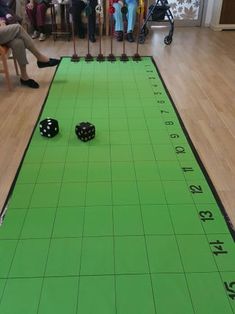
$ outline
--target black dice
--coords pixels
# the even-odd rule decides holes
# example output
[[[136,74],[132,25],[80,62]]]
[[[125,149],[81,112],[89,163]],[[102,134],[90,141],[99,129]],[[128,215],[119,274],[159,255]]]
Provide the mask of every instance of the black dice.
[[[47,118],[41,121],[39,126],[40,128],[40,134],[45,137],[51,138],[57,135],[59,131],[59,125],[57,120],[51,118]]]
[[[85,142],[90,140],[94,138],[95,136],[95,126],[92,124],[88,122],[82,122],[75,126],[75,132],[77,136],[80,140]]]

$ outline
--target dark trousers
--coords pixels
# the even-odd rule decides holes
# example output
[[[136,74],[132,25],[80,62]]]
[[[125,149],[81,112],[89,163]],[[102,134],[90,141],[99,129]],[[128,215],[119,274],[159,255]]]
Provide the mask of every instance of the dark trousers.
[[[85,8],[86,7],[86,3],[81,0],[72,0],[72,6],[71,10],[73,19],[74,27],[75,34],[82,33],[84,32],[84,28],[82,22],[82,12]],[[91,13],[88,17],[88,24],[89,34],[90,36],[95,35],[96,23],[96,13],[95,8],[97,4],[97,0],[90,0]]]
[[[26,7],[26,12],[28,16],[32,26],[33,26],[34,30],[37,30],[44,33],[45,17],[48,6],[44,3],[37,4],[35,1],[33,9],[31,10]]]

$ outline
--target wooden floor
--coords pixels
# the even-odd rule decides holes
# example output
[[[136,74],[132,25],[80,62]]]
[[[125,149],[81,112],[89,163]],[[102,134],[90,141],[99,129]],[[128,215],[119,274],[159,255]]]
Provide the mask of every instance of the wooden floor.
[[[152,55],[156,61],[168,89],[174,101],[192,140],[234,226],[235,226],[235,31],[215,32],[207,28],[177,28],[171,46],[164,46],[163,39],[167,32],[167,29],[156,29],[150,33],[144,45],[140,45],[140,54],[145,55]],[[0,211],[4,204],[21,159],[26,147],[49,87],[55,69],[38,69],[33,56],[29,53],[29,64],[28,69],[34,79],[40,83],[40,89],[32,90],[19,86],[19,80],[15,75],[11,64],[11,73],[14,89],[11,93],[5,89],[3,77],[0,77]],[[37,42],[40,49],[50,56],[56,57],[72,55],[72,43],[62,39],[55,41],[49,39],[44,42]],[[82,55],[86,54],[87,41],[83,40],[78,43],[78,53]],[[135,44],[127,43],[127,54],[132,55],[135,51]],[[104,42],[104,50],[109,53],[110,41],[105,37]],[[115,42],[115,55],[120,55],[122,46]],[[98,43],[91,45],[93,55],[98,55]]]

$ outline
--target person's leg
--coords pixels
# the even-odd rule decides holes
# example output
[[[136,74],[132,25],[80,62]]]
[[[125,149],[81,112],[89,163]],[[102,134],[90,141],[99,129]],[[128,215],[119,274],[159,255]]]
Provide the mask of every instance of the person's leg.
[[[134,1],[127,0],[127,4],[128,10],[126,17],[127,15],[127,33],[126,38],[128,42],[133,42],[135,41],[133,35],[133,30],[135,25],[136,19],[137,2],[134,0]]]
[[[10,25],[5,28],[9,28],[11,27],[17,30],[17,33],[15,30],[14,35],[16,36],[11,38],[10,40],[8,35],[9,42],[6,43],[7,45],[13,49],[14,49],[13,53],[15,53],[16,58],[19,64],[27,64],[26,53],[25,49],[27,48],[36,58],[38,62],[45,63],[51,62],[49,61],[52,60],[45,55],[40,52],[35,45],[34,42],[28,34],[21,25],[17,24],[13,24],[15,25]],[[12,45],[12,41],[14,41],[14,39],[19,39],[20,44],[19,43],[17,45],[13,43],[13,47],[11,47]],[[43,66],[40,67],[51,66],[52,66],[52,64],[46,64]],[[58,59],[57,61],[57,65],[59,63]],[[17,47],[20,45],[20,47],[21,48]]]
[[[46,12],[48,8],[48,6],[44,3],[39,3],[41,4],[37,4],[36,9],[36,21],[37,27],[40,33],[40,35],[39,40],[43,40],[46,39],[45,32],[45,20]]]
[[[35,46],[33,41],[26,31],[23,28],[20,24],[13,24],[1,28],[0,39],[0,44],[5,44],[13,50],[13,53],[19,64],[27,64],[26,52],[25,50],[26,48],[32,52],[39,61],[46,62],[50,59],[48,58],[42,54],[40,52]]]
[[[127,33],[132,32],[133,32],[134,27],[135,25],[136,19],[136,15],[137,5],[136,1],[130,1],[132,2],[127,1],[128,10],[127,15],[127,19],[128,23],[127,28]]]
[[[13,55],[17,61],[19,65],[20,71],[20,80],[21,84],[32,88],[38,88],[39,86],[39,84],[32,79],[29,78],[27,71],[26,66],[28,63],[26,56],[26,52],[25,47],[23,40],[19,37],[17,39],[17,37],[7,43],[8,47],[9,47],[12,49]]]
[[[96,24],[96,11],[95,9],[97,5],[97,0],[90,0],[91,12],[91,13],[88,18],[89,35],[90,40],[93,42],[95,42],[95,38]]]
[[[13,55],[14,57],[17,61],[19,65],[20,66],[28,64],[27,58],[26,55],[26,48],[23,41],[20,37],[15,37],[15,38],[8,42],[7,45],[8,47],[12,49]]]
[[[3,45],[7,43],[12,40],[19,35],[20,31],[20,25],[18,24],[12,24],[4,27],[1,27],[0,32],[0,44]]]
[[[79,0],[72,0],[72,5],[71,9],[74,26],[74,30],[75,34],[79,36],[80,38],[84,38],[85,36],[84,27],[82,21],[82,12],[84,9],[86,5],[83,1]]]
[[[25,47],[26,48],[35,56],[37,60],[37,64],[39,68],[50,67],[55,66],[59,64],[60,60],[52,58],[49,58],[45,55],[40,52],[34,44],[33,40],[31,38],[28,34],[24,29],[24,28],[19,25],[20,27],[20,32],[18,36],[23,42]]]
[[[26,65],[19,65],[20,71],[20,73],[21,79],[25,81],[29,80],[29,77],[27,71]]]
[[[24,28],[19,25],[20,29],[18,36],[23,42],[24,43],[24,47],[28,49],[36,58],[38,61],[43,62],[48,62],[49,60],[49,58],[40,52],[35,45],[34,42],[28,34],[24,29]]]
[[[123,21],[123,16],[121,10],[121,5],[118,3],[113,3],[113,7],[115,8],[115,11],[113,15],[115,22],[115,31],[117,35],[117,41],[122,41],[123,39],[123,28],[124,30]]]
[[[119,3],[113,3],[113,7],[115,8],[115,11],[113,15],[115,20],[115,31],[123,31],[123,19],[121,9],[121,7]]]
[[[34,55],[37,59],[39,68],[55,66],[60,62],[56,59],[50,59],[39,51],[34,44],[33,40],[31,38],[23,28],[20,24],[13,24],[1,28],[0,37],[0,44],[4,44],[11,48],[14,56],[18,63],[20,68],[21,74],[21,84],[34,88],[38,88],[40,86],[33,80],[28,78],[28,75],[26,70],[26,66],[28,63],[26,55],[26,48],[30,50]]]
[[[25,9],[28,17],[32,26],[34,32],[33,33],[32,38],[34,39],[38,37],[39,35],[39,31],[37,27],[36,16],[37,6],[36,2],[33,7],[33,9],[28,8],[26,4],[26,6]]]

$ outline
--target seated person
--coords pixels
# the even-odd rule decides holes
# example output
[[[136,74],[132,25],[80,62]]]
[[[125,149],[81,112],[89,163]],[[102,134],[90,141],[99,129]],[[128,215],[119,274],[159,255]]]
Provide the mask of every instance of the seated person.
[[[135,0],[125,0],[125,4],[128,10],[127,15],[126,13],[127,23],[127,40],[130,42],[134,42],[133,33],[133,31],[136,19],[137,1]],[[123,15],[121,11],[121,9],[124,5],[124,1],[118,1],[113,3],[113,7],[115,8],[115,11],[113,15],[114,16],[115,24],[115,31],[117,34],[117,40],[122,42],[123,38],[123,29],[124,31],[123,22]]]
[[[0,1],[0,18],[4,19],[6,23],[6,24],[10,24],[17,23],[17,22],[21,23],[22,19],[13,12],[13,10],[6,5],[5,1],[1,0]]]
[[[82,21],[82,12],[85,8],[88,5],[84,2],[86,1],[78,0],[72,0],[71,12],[72,14],[74,29],[75,34],[79,36],[79,38],[83,38],[85,37],[85,33],[84,28]],[[95,37],[96,21],[96,13],[95,9],[97,5],[97,0],[90,0],[89,3],[91,9],[91,13],[88,17],[89,38],[91,42],[95,42],[96,41]]]
[[[26,66],[28,63],[26,56],[26,48],[33,53],[37,60],[37,64],[39,68],[55,66],[61,61],[49,58],[40,52],[35,46],[31,38],[25,31],[20,24],[6,25],[4,21],[0,19],[0,45],[5,45],[13,50],[13,55],[19,64],[21,77],[20,76],[20,80],[21,84],[33,88],[39,88],[39,84],[32,79],[30,79],[27,73]]]
[[[50,1],[51,0],[27,0],[26,8],[26,12],[33,28],[33,32],[32,37],[34,39],[39,37],[39,41],[43,41],[46,39],[45,30],[45,20],[46,12],[48,8]]]

